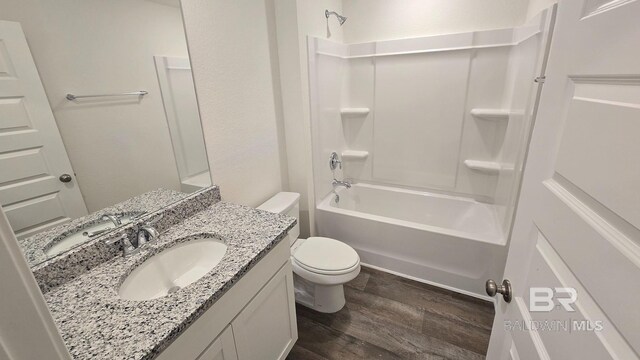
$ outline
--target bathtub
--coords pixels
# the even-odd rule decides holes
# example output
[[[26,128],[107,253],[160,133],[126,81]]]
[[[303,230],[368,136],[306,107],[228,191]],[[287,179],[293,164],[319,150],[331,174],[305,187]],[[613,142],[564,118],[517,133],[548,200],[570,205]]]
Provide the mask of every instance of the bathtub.
[[[340,201],[336,204],[333,192],[326,197],[317,205],[316,222],[318,235],[338,239],[350,245],[359,253],[362,263],[387,270],[414,279],[467,294],[488,299],[484,291],[485,281],[490,278],[497,281],[501,279],[506,257],[506,246],[499,221],[497,208],[493,205],[479,202],[471,199],[376,185],[357,183],[349,189],[339,188]]]

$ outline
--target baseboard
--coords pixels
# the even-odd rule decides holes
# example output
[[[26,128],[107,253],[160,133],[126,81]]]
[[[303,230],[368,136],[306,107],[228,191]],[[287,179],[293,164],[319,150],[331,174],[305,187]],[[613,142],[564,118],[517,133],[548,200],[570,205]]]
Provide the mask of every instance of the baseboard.
[[[430,281],[405,274],[395,271],[379,267],[374,265],[364,263],[360,262],[362,266],[370,268],[415,281],[437,287],[479,299],[493,303],[495,308],[496,303],[495,298],[485,295],[481,295],[466,290],[460,289],[446,285],[441,284],[436,282]]]

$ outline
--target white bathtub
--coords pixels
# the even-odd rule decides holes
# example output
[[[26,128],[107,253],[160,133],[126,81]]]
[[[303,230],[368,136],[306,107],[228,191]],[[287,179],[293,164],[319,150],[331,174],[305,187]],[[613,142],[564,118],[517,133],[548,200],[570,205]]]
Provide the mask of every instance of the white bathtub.
[[[483,285],[487,279],[491,278],[497,281],[501,279],[506,253],[505,242],[494,206],[465,198],[359,183],[348,189],[339,189],[340,201],[336,205],[333,193],[323,199],[317,207],[316,220],[319,235],[339,239],[354,247],[361,257],[362,262],[457,291],[486,298]]]

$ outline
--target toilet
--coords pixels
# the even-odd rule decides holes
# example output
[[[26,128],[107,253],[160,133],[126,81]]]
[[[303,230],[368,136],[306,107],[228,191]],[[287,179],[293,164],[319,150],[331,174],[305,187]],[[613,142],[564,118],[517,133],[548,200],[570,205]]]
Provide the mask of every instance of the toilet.
[[[356,251],[348,245],[335,239],[324,237],[311,237],[307,239],[298,239],[300,231],[298,223],[289,233],[291,241],[291,259],[294,275],[294,285],[296,302],[320,312],[327,313],[335,313],[344,307],[345,303],[343,284],[352,280],[360,273],[360,259]],[[261,205],[257,209],[285,215],[299,219],[299,204],[300,194],[291,192],[280,192]]]

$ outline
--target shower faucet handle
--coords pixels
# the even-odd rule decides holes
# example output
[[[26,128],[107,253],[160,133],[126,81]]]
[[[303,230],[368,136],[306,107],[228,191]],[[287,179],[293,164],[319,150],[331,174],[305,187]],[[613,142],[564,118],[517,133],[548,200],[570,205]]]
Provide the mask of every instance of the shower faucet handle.
[[[338,155],[336,152],[332,152],[330,156],[329,163],[330,168],[332,171],[339,167],[341,170],[342,168],[342,161],[339,160]]]

